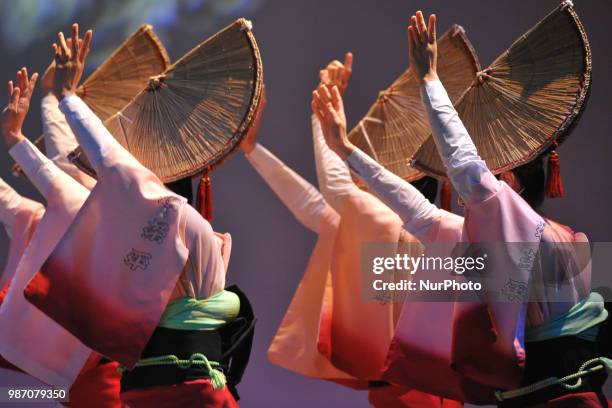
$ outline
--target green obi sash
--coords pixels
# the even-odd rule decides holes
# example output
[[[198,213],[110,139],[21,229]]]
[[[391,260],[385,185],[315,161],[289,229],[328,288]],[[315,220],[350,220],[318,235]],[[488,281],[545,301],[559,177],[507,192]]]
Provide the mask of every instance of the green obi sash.
[[[606,320],[608,316],[608,312],[604,307],[604,301],[602,296],[595,292],[591,292],[589,296],[576,304],[565,313],[555,319],[538,326],[526,329],[525,341],[529,342],[534,341],[540,341],[565,336],[576,336],[585,340],[592,341],[596,340],[599,328],[598,325]]]
[[[214,330],[224,325],[238,316],[240,309],[240,300],[237,294],[223,290],[205,299],[196,299],[189,297],[185,297],[177,299],[168,304],[162,316],[158,326],[170,329],[185,330]]]

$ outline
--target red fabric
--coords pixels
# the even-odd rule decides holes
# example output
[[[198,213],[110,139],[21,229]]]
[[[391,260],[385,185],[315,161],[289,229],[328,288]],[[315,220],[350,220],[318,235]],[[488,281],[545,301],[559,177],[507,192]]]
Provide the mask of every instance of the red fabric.
[[[182,407],[197,408],[238,408],[239,406],[227,388],[228,387],[218,390],[213,390],[210,380],[194,380],[175,385],[151,387],[144,389],[129,391],[121,394],[121,399],[123,403],[131,408],[178,408]]]
[[[123,406],[120,397],[120,375],[118,371],[118,363],[113,362],[99,365],[80,374],[70,389],[68,406],[74,408],[118,408]]]
[[[543,404],[532,406],[529,408],[600,408],[603,406],[594,392],[585,392],[583,393],[578,393],[566,395],[549,401]]]
[[[463,407],[463,403],[456,401],[446,399],[409,388],[389,385],[390,386],[376,387],[370,389],[368,395],[368,400],[373,407],[380,408],[427,408],[431,407],[440,408],[458,408]]]
[[[22,371],[0,356],[0,368],[2,368],[21,372]],[[8,292],[9,285],[7,284],[4,289],[0,290],[0,305],[1,305]]]

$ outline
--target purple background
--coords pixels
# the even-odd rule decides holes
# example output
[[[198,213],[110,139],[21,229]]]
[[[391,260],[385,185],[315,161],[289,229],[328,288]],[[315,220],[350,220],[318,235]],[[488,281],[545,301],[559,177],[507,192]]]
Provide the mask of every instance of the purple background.
[[[406,23],[413,12],[421,6],[426,13],[438,12],[438,32],[442,33],[453,23],[461,23],[476,48],[482,64],[486,66],[518,37],[559,4],[553,0],[525,3],[507,0],[491,2],[476,1],[336,0],[287,1],[283,0],[257,1],[244,16],[252,20],[265,65],[268,105],[259,140],[309,181],[315,182],[315,175],[310,130],[309,94],[317,83],[317,73],[330,59],[342,57],[347,49],[355,53],[354,73],[346,99],[349,123],[354,124],[365,113],[379,91],[387,86],[407,65]],[[329,383],[307,379],[272,365],[266,360],[266,350],[301,277],[316,238],[296,221],[249,165],[240,152],[213,175],[215,217],[213,225],[216,230],[233,234],[233,251],[227,283],[237,283],[250,295],[259,319],[251,362],[240,388],[243,407],[281,406],[364,407],[368,405],[366,393],[354,391]],[[609,22],[612,18],[612,6],[608,0],[577,1],[576,6],[588,32],[593,52],[594,84],[589,104],[573,135],[559,150],[567,195],[565,199],[548,201],[544,208],[546,215],[585,233],[594,241],[611,240],[612,223],[607,213],[612,194],[610,153],[612,149],[610,97],[612,90]],[[37,41],[26,49],[14,50],[5,43],[0,77],[2,81],[10,79],[23,64],[41,73],[51,57],[49,41]],[[171,55],[174,60],[212,32],[195,28],[172,39]],[[9,175],[11,161],[6,153],[1,152],[0,174],[22,193],[32,197],[39,197],[26,182],[16,180]],[[38,104],[34,104],[26,126],[27,135],[34,138],[40,131]],[[0,370],[0,386],[26,384],[29,379]],[[238,11],[217,16],[219,28],[239,17]],[[0,239],[0,264],[4,263],[8,241],[2,232]],[[86,25],[96,10],[76,16]],[[93,8],[100,3],[89,2]]]

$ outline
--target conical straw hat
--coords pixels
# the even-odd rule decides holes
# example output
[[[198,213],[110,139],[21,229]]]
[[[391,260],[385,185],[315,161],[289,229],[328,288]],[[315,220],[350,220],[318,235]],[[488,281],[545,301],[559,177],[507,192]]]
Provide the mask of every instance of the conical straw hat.
[[[152,30],[151,25],[143,25],[133,34],[101,65],[97,68],[77,90],[77,94],[83,99],[99,118],[103,121],[120,111],[124,107],[138,94],[147,83],[150,77],[162,73],[170,64],[170,59],[164,46]]]
[[[148,82],[150,77],[161,73],[169,66],[170,62],[167,52],[153,31],[151,25],[143,25],[134,33],[102,64],[93,72],[77,90],[78,94],[96,114],[101,120],[105,120],[116,113],[129,103],[133,98]],[[33,142],[44,154],[45,150],[44,136],[40,136]],[[15,175],[24,176],[19,166],[15,164],[12,170]]]
[[[409,166],[409,160],[431,133],[426,113],[421,102],[418,82],[411,68],[409,68],[396,79],[390,87],[380,93],[377,99],[365,116],[349,134],[349,139],[358,147],[388,169],[404,179],[412,181],[420,178],[425,174]],[[477,56],[463,29],[459,25],[455,25],[438,40],[439,57],[438,73],[452,100],[456,100],[472,82],[480,68]]]
[[[193,175],[217,165],[237,146],[252,122],[261,94],[263,82],[263,69],[260,54],[248,20],[239,19],[203,42],[185,55],[162,74],[152,78],[146,87],[120,112],[104,123],[118,141],[146,167],[152,171],[165,183]],[[84,154],[76,153],[81,167],[91,174],[91,169],[84,168]]]
[[[591,52],[584,28],[570,2],[566,1],[520,38],[487,68],[454,105],[476,146],[479,154],[494,174],[510,170],[530,161],[563,140],[569,133],[583,109],[591,84]],[[433,139],[429,138],[415,154],[413,165],[428,174],[438,178],[446,177],[445,168],[437,152]]]

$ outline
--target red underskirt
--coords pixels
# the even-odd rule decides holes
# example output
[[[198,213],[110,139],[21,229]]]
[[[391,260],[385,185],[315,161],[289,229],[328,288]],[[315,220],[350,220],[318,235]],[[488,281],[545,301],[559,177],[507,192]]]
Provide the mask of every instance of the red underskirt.
[[[210,380],[204,379],[185,382],[177,385],[150,387],[144,389],[128,391],[121,394],[122,402],[132,408],[179,408],[183,407],[196,408],[238,408],[239,406],[227,388],[228,387],[218,390],[213,390]]]

